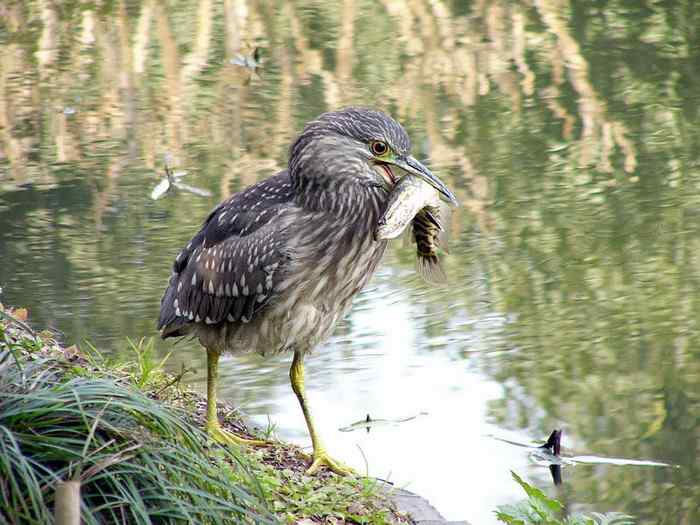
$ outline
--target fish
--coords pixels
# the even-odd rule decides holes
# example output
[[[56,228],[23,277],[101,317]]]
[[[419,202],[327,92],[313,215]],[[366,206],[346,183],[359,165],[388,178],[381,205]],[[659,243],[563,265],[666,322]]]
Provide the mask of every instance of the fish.
[[[428,183],[413,175],[405,175],[399,181],[394,188],[389,198],[386,209],[378,222],[375,232],[375,239],[380,240],[394,239],[400,235],[421,209],[426,208],[440,209],[440,198],[438,192]]]
[[[425,281],[432,284],[441,284],[446,282],[447,278],[438,256],[438,246],[446,250],[446,240],[441,234],[444,230],[439,218],[439,208],[427,207],[420,210],[412,221],[412,233],[416,246],[417,257],[416,262],[418,272]]]
[[[445,231],[442,222],[443,206],[438,192],[431,186],[419,178],[411,175],[404,175],[396,185],[390,196],[386,209],[379,221],[375,230],[375,239],[380,240],[395,239],[407,228],[408,224],[412,224],[412,236],[416,245],[417,258],[416,263],[418,272],[425,281],[432,284],[440,284],[446,282],[446,276],[438,255],[438,248],[447,249],[446,236],[442,235]]]

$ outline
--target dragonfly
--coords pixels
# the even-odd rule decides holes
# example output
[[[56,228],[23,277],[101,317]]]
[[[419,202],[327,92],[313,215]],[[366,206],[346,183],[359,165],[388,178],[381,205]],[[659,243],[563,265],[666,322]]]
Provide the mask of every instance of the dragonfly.
[[[393,426],[416,419],[420,416],[427,415],[427,412],[421,412],[415,415],[407,417],[392,419],[372,419],[368,413],[366,418],[355,422],[347,426],[337,429],[342,432],[352,432],[352,431],[365,428],[368,434],[372,427],[389,426]]]
[[[205,197],[209,197],[213,194],[208,190],[188,185],[179,180],[188,173],[185,171],[174,171],[170,168],[168,155],[164,160],[165,168],[165,175],[153,189],[150,196],[152,200],[157,200],[163,197],[174,188],[186,192]]]
[[[548,467],[555,485],[562,485],[562,467],[582,464],[595,465],[600,464],[609,465],[628,466],[677,467],[677,465],[658,461],[597,456],[593,455],[573,455],[566,452],[562,455],[561,443],[562,429],[555,429],[544,444],[539,445],[492,435],[488,436],[498,440],[513,445],[527,449],[529,453],[530,460],[535,464]]]
[[[255,47],[251,56],[248,55],[238,54],[230,60],[230,63],[244,68],[250,69],[252,72],[257,74],[257,69],[262,68],[262,62],[261,51],[259,47]]]

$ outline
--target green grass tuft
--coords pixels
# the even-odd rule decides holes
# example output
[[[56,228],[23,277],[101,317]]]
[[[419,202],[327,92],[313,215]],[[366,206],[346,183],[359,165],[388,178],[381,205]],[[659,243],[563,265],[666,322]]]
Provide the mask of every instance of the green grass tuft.
[[[9,337],[4,327],[0,333],[0,522],[19,523],[52,523],[54,489],[59,480],[81,480],[82,522],[87,525],[102,523],[210,523],[214,524],[269,523],[276,521],[268,511],[260,484],[249,472],[244,460],[230,450],[217,447],[215,453],[210,453],[205,435],[175,409],[166,407],[135,389],[108,378],[72,376],[66,373],[66,363],[51,357],[27,354],[27,350],[35,351],[39,341]]]
[[[633,517],[615,512],[604,514],[597,513],[564,515],[564,506],[557,500],[548,497],[538,488],[527,483],[515,473],[511,472],[513,478],[523,489],[527,495],[527,499],[516,504],[499,506],[496,515],[500,521],[509,525],[633,525]]]

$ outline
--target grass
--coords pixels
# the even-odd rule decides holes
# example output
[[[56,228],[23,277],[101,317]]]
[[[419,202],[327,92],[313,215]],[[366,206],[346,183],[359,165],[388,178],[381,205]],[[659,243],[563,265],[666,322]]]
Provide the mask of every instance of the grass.
[[[279,442],[260,449],[230,449],[211,443],[202,431],[205,401],[200,395],[182,386],[181,380],[188,370],[174,376],[163,371],[164,360],[154,358],[152,341],[127,342],[135,354],[131,362],[110,363],[92,346],[82,350],[57,344],[48,332],[36,333],[25,323],[26,312],[3,310],[0,304],[0,523],[52,523],[55,485],[62,480],[81,481],[82,522],[88,525],[100,523],[203,523],[222,524],[309,523],[358,524],[411,523],[408,518],[395,511],[376,480],[338,477],[328,472],[313,477],[304,475],[307,459],[299,448]],[[234,410],[222,405],[223,427],[239,433],[251,435]],[[274,432],[270,424],[267,438]]]
[[[146,386],[152,379],[153,374],[162,373],[163,367],[166,362],[169,358],[172,352],[170,352],[163,358],[159,361],[154,358],[154,343],[153,339],[147,340],[143,338],[136,344],[131,339],[127,338],[127,341],[136,358],[135,364],[138,374],[132,378],[137,387],[142,388]]]
[[[51,523],[54,487],[59,480],[80,480],[82,493],[83,523],[274,523],[259,485],[241,456],[227,449],[218,449],[212,455],[205,435],[174,409],[166,407],[116,378],[97,378],[78,375],[70,362],[37,350],[43,341],[36,337],[14,337],[4,326],[0,351],[0,481],[1,521],[12,523]]]
[[[511,472],[513,478],[524,490],[528,498],[514,505],[505,505],[500,507],[496,513],[497,518],[502,522],[511,525],[633,525],[632,517],[624,514],[614,512],[605,514],[597,513],[585,514],[577,513],[566,515],[564,506],[558,500],[547,497],[540,489],[527,483],[515,473]]]

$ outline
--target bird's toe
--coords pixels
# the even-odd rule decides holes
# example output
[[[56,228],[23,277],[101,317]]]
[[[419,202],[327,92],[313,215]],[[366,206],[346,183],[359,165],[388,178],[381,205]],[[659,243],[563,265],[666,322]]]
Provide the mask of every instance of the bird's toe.
[[[269,443],[263,440],[252,439],[244,438],[233,433],[223,429],[218,425],[210,425],[207,429],[207,433],[212,440],[224,446],[234,445],[241,446],[267,446]]]
[[[332,458],[324,450],[319,452],[314,452],[311,466],[307,470],[305,474],[312,475],[319,471],[320,468],[324,466],[333,472],[341,476],[352,475],[357,475],[354,469]]]

